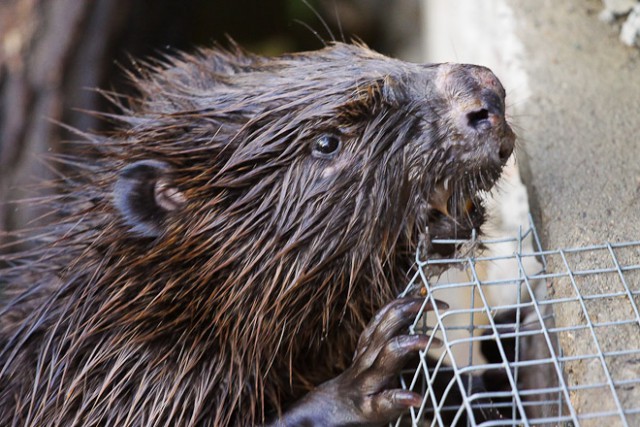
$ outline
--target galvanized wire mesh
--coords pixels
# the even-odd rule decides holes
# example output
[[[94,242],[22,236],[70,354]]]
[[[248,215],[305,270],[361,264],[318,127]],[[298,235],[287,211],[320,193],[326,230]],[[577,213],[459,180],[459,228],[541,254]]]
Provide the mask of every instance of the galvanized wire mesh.
[[[422,406],[403,416],[395,425],[443,426],[508,425],[516,426],[543,425],[579,425],[640,426],[640,271],[640,242],[612,243],[572,249],[542,250],[535,229],[532,225],[512,238],[482,241],[485,249],[476,249],[457,259],[424,259],[418,254],[416,258],[417,271],[404,294],[425,294],[425,305],[438,300],[448,301],[450,309],[436,308],[415,320],[411,332],[430,334],[434,338],[427,351],[421,353],[418,368],[407,372],[402,379],[403,387],[422,393],[424,397]],[[563,312],[561,323],[553,312]],[[439,349],[435,337],[443,343]]]

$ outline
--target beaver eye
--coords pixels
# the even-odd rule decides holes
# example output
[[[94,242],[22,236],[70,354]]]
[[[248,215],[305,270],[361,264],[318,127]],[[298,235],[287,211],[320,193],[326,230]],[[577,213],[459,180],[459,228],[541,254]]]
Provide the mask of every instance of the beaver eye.
[[[341,139],[334,135],[323,135],[314,141],[312,154],[318,158],[332,158],[339,151],[341,144]]]

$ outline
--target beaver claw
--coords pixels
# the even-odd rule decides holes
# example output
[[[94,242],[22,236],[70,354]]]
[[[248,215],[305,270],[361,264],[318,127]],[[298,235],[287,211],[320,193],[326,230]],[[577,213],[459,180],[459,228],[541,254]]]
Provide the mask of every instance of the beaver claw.
[[[361,334],[351,366],[337,377],[320,385],[298,402],[276,422],[274,426],[306,425],[311,426],[372,426],[383,425],[392,421],[409,408],[421,405],[422,395],[406,390],[394,388],[402,368],[418,351],[425,349],[431,339],[433,343],[438,341],[426,335],[397,335],[413,322],[417,313],[434,308],[422,298],[402,298],[394,301],[381,309]],[[439,308],[447,308],[444,303],[439,304]]]

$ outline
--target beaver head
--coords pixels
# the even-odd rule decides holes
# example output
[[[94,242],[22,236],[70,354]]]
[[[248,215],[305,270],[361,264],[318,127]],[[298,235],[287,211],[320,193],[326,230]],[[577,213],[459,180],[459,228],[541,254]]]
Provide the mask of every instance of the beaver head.
[[[128,125],[122,136],[109,143],[116,156],[126,154],[114,168],[120,170],[113,197],[121,219],[133,236],[178,239],[180,245],[206,241],[213,249],[243,241],[268,243],[268,249],[280,248],[299,260],[298,253],[313,254],[308,261],[317,267],[342,255],[363,257],[373,253],[382,260],[404,247],[415,251],[419,237],[427,235],[429,252],[450,255],[454,245],[430,245],[430,239],[465,239],[484,222],[480,193],[491,188],[514,147],[514,134],[505,120],[504,89],[488,68],[455,64],[419,65],[393,60],[356,45],[337,44],[321,51],[270,58],[257,57],[241,51],[207,51],[143,71],[143,78],[135,79],[143,96],[120,118]],[[256,255],[245,250],[240,258]]]

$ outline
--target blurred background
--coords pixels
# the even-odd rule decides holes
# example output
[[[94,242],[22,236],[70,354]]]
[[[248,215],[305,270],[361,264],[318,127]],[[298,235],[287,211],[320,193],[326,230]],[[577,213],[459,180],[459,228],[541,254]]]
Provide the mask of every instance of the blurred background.
[[[1,0],[0,5],[0,230],[7,231],[34,227],[43,221],[37,219],[44,213],[36,203],[17,204],[13,202],[34,195],[32,186],[53,176],[46,164],[46,153],[69,150],[61,141],[79,139],[58,122],[82,131],[107,131],[109,124],[92,116],[86,111],[112,111],[114,107],[93,89],[97,88],[127,93],[129,89],[124,70],[133,68],[131,58],[147,58],[219,43],[224,47],[231,38],[250,51],[267,55],[293,51],[317,49],[330,40],[361,40],[383,53],[416,60],[420,59],[420,2],[416,0],[387,1],[383,0],[195,0],[184,1],[165,0]],[[9,237],[0,233],[0,250]]]

